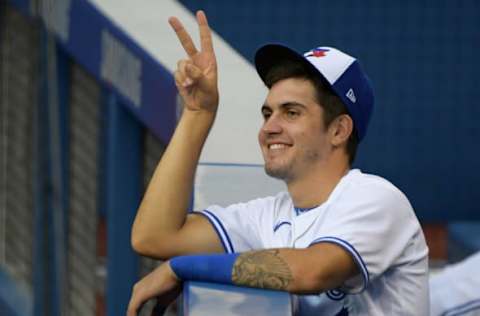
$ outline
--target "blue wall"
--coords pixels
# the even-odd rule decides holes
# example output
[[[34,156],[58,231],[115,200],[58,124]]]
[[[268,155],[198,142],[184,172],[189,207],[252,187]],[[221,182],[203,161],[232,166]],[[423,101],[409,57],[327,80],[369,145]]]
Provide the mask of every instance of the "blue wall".
[[[447,1],[382,1],[378,0],[356,1],[250,1],[243,2],[204,0],[200,8],[198,1],[182,0],[183,4],[191,10],[204,9],[207,13],[211,26],[248,60],[252,61],[256,48],[267,42],[283,42],[302,52],[319,45],[337,47],[359,58],[372,80],[376,90],[377,106],[365,141],[360,148],[357,164],[362,170],[384,176],[402,189],[410,199],[420,217],[425,220],[480,219],[476,198],[480,189],[480,174],[476,164],[480,151],[480,126],[477,122],[480,112],[480,86],[476,74],[480,73],[480,63],[476,57],[480,49],[480,2],[475,0]]]

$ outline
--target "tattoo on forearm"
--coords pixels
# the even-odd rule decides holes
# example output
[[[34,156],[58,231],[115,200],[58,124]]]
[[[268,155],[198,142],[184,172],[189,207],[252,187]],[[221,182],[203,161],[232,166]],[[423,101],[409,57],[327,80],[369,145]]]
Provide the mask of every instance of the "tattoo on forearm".
[[[281,290],[286,290],[293,278],[289,266],[279,254],[281,252],[277,249],[266,250],[243,253],[235,261],[232,273],[232,280],[235,284],[245,286]]]

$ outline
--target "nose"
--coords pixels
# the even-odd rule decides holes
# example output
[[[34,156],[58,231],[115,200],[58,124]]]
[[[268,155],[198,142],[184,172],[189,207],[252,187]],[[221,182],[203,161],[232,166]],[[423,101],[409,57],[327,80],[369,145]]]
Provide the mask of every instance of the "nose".
[[[282,128],[281,123],[278,117],[274,114],[273,114],[265,120],[261,129],[262,132],[266,134],[278,134],[282,132]]]

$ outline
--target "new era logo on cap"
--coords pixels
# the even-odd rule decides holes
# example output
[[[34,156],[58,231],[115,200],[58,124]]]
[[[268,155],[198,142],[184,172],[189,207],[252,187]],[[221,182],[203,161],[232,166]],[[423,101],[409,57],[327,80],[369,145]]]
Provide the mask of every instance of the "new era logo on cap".
[[[347,98],[353,102],[354,103],[356,103],[356,99],[353,89],[350,88],[347,92],[346,94]]]
[[[368,78],[361,68],[358,61],[353,57],[337,49],[330,47],[318,47],[311,50],[302,55],[291,49],[283,45],[277,44],[267,44],[259,49],[255,56],[255,63],[257,71],[264,82],[267,74],[272,67],[279,65],[288,60],[301,63],[311,68],[327,81],[333,91],[342,101],[346,107],[354,123],[354,130],[360,142],[365,135],[372,111],[373,111],[374,100],[373,91]]]

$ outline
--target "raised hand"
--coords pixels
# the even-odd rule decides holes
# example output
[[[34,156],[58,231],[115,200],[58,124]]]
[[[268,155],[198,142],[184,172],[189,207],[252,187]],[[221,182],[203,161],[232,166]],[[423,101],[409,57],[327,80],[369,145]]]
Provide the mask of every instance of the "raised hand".
[[[176,17],[170,17],[169,22],[176,33],[180,42],[188,56],[188,59],[183,59],[178,62],[177,69],[174,74],[176,85],[184,102],[185,109],[193,111],[206,111],[215,113],[219,102],[217,70],[217,64],[212,42],[212,38],[211,33],[205,13],[199,10],[196,15],[199,28],[201,48],[200,51],[196,48],[190,36],[181,23]]]

